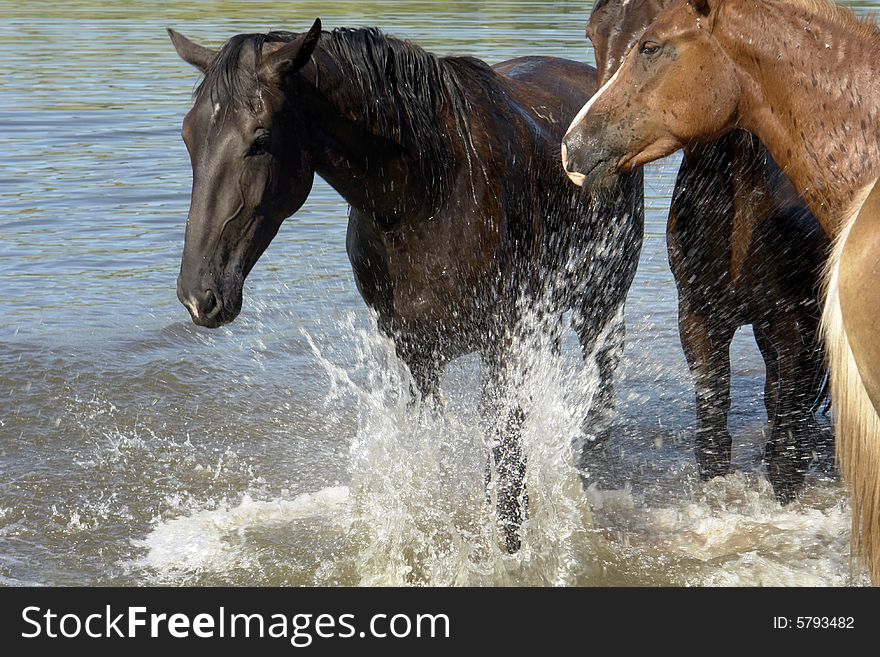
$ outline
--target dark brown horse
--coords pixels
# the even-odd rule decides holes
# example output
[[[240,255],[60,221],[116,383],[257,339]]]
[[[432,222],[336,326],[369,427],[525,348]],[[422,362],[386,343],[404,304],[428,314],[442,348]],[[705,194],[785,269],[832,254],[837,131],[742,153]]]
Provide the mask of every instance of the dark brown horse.
[[[666,155],[689,144],[710,141],[737,127],[755,134],[782,167],[834,243],[826,273],[823,330],[828,353],[839,463],[852,491],[854,552],[868,567],[874,584],[880,584],[880,343],[880,285],[880,85],[876,59],[880,48],[880,32],[872,19],[860,21],[851,12],[824,0],[680,0],[663,11],[641,36],[616,74],[583,108],[564,139],[568,154],[567,171],[581,183],[608,184],[621,172]]]
[[[569,184],[560,166],[558,144],[572,116],[595,89],[595,70],[572,61],[539,57],[518,58],[492,67],[469,57],[439,57],[373,29],[321,31],[319,20],[307,33],[244,34],[233,37],[216,53],[170,31],[179,56],[205,73],[183,125],[183,137],[192,159],[193,185],[177,294],[197,324],[213,327],[232,321],[240,311],[244,280],[285,219],[305,203],[317,172],[351,205],[346,246],[359,291],[412,373],[419,394],[435,394],[444,365],[454,357],[477,351],[483,358],[487,391],[505,390],[511,380],[509,350],[524,335],[523,312],[536,309],[553,325],[571,308],[585,358],[595,353],[602,379],[595,422],[602,422],[613,403],[613,374],[622,348],[622,325],[611,332],[612,340],[596,345],[602,330],[616,321],[637,266],[643,227],[641,176],[629,176],[601,206]],[[488,404],[509,409],[497,419],[493,450],[498,510],[508,550],[517,550],[524,511],[524,464],[519,436],[523,413],[512,404]]]
[[[666,226],[669,260],[679,294],[679,333],[696,389],[696,456],[701,476],[708,478],[729,473],[732,441],[727,427],[730,404],[730,344],[738,327],[750,324],[765,363],[766,377],[764,401],[771,430],[765,450],[765,464],[777,498],[785,503],[800,491],[809,464],[815,454],[830,451],[829,438],[818,426],[813,414],[824,393],[824,356],[819,337],[821,310],[821,276],[830,244],[817,221],[756,138],[738,130],[712,142],[685,146]],[[594,6],[586,32],[594,44],[600,86],[610,80],[645,29],[672,0],[599,0]]]

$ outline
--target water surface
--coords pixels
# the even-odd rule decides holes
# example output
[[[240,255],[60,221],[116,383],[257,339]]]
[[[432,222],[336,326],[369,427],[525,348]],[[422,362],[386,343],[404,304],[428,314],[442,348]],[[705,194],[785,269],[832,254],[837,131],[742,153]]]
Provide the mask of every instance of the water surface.
[[[0,338],[0,584],[507,584],[848,585],[849,510],[839,482],[811,474],[805,495],[786,509],[777,505],[757,463],[764,432],[761,361],[747,329],[734,344],[734,475],[705,484],[697,479],[693,456],[693,396],[676,328],[676,294],[666,259],[664,228],[677,157],[647,168],[647,240],[627,309],[628,341],[618,387],[620,416],[605,463],[589,463],[577,474],[571,444],[591,392],[592,372],[581,365],[571,338],[560,356],[537,346],[524,392],[531,410],[527,431],[532,509],[522,553],[510,557],[499,550],[482,491],[485,441],[477,420],[478,363],[471,357],[452,363],[443,382],[448,407],[442,416],[405,403],[406,375],[375,328],[355,288],[345,252],[346,205],[320,180],[304,208],[287,222],[246,283],[244,311],[235,324],[213,332],[192,325],[174,293],[191,181],[188,159],[178,131],[199,76],[176,56],[163,29],[169,25],[213,47],[235,32],[306,29],[318,15],[327,27],[375,25],[439,53],[469,53],[493,62],[530,53],[593,60],[582,33],[590,2],[206,2],[12,2],[0,1]]]

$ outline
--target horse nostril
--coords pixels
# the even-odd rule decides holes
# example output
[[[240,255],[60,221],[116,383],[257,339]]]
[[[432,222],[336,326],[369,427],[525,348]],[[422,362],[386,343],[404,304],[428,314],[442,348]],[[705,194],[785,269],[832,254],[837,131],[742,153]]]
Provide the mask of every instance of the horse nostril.
[[[564,169],[568,172],[572,172],[577,171],[577,156],[579,145],[578,140],[567,134],[563,139],[561,148],[563,164]]]
[[[178,285],[178,297],[190,314],[194,323],[198,325],[212,327],[219,326],[221,322],[221,315],[225,312],[221,297],[213,288],[198,286],[188,286],[179,278]]]
[[[581,164],[578,160],[579,144],[577,140],[572,139],[570,135],[566,135],[563,139],[561,147],[561,152],[564,171],[572,182],[579,187],[583,186],[585,181],[585,177],[581,171]]]
[[[220,308],[215,291],[208,289],[204,291],[201,302],[202,316],[211,317],[219,312]]]

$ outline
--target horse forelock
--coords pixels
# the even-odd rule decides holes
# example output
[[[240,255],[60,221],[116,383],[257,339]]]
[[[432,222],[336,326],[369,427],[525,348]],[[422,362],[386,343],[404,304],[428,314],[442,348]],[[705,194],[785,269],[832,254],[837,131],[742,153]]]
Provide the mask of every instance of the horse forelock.
[[[194,97],[199,98],[206,94],[212,105],[219,103],[232,103],[248,109],[253,112],[256,108],[255,101],[262,87],[259,77],[259,68],[265,43],[278,43],[289,42],[298,35],[288,32],[270,32],[268,33],[240,34],[230,38],[217,53],[194,92]],[[248,46],[252,47],[253,57],[252,66],[246,67],[243,61],[243,56]]]
[[[496,74],[483,61],[468,57],[439,57],[412,43],[388,36],[376,28],[339,28],[323,34],[317,49],[328,55],[348,77],[346,85],[334,92],[348,96],[352,102],[349,109],[362,115],[353,118],[367,120],[381,136],[399,140],[407,129],[442,145],[448,138],[438,120],[438,115],[447,111],[459,127],[467,125],[470,109],[465,88],[472,81],[484,88],[496,84]],[[276,31],[267,33],[241,34],[229,39],[217,53],[194,92],[194,98],[207,97],[212,105],[233,103],[255,111],[255,101],[264,89],[258,71],[265,44],[288,42],[297,37],[296,33]],[[244,55],[248,46],[253,49],[252,65],[246,65]],[[383,102],[362,103],[364,98]]]

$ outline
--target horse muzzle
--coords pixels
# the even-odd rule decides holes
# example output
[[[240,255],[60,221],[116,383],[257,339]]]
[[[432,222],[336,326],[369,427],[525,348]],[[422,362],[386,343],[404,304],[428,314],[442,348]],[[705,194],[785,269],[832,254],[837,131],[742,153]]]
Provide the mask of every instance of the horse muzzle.
[[[585,137],[580,130],[572,129],[564,136],[561,146],[562,163],[568,177],[574,184],[580,187],[594,188],[611,186],[619,173],[616,166],[618,159],[611,154],[609,148],[601,144],[598,139]]]
[[[561,146],[561,154],[563,167],[567,175],[572,182],[579,187],[583,187],[585,181],[585,177],[583,174],[576,170],[574,162],[570,160],[568,145],[564,139]]]
[[[214,288],[207,286],[186,286],[179,276],[177,284],[177,296],[181,303],[187,308],[193,321],[196,325],[208,328],[217,328],[234,320],[240,312],[241,304],[241,294],[237,295],[238,302],[231,308],[224,304],[221,296]]]

